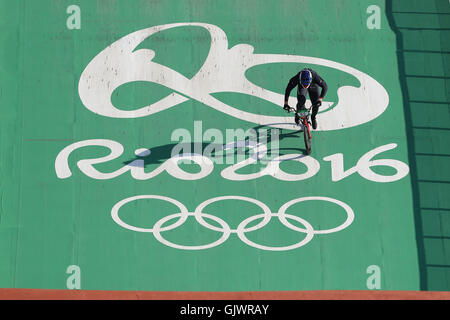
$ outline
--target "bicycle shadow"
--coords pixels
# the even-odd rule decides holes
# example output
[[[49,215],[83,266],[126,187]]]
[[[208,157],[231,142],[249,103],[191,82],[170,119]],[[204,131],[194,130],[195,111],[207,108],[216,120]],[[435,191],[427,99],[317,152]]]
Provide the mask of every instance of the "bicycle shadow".
[[[135,160],[143,160],[144,167],[161,164],[171,158],[180,154],[193,154],[204,155],[213,159],[220,164],[230,164],[229,158],[232,157],[235,159],[239,156],[243,156],[247,157],[251,155],[251,149],[249,146],[251,141],[262,141],[257,139],[261,139],[268,142],[265,160],[274,160],[276,157],[299,152],[303,155],[292,158],[294,159],[300,158],[306,155],[306,150],[301,148],[283,147],[279,146],[280,141],[291,138],[300,139],[298,134],[301,130],[287,133],[283,133],[279,128],[275,135],[269,125],[260,125],[253,128],[258,135],[253,140],[249,137],[242,141],[224,143],[226,144],[203,142],[179,143],[174,143],[144,148],[132,159],[123,162],[124,165],[128,165],[135,166]],[[271,147],[275,139],[278,139],[278,148]]]
[[[304,144],[303,143],[303,130],[299,129],[299,130],[292,131],[287,133],[283,133],[283,129],[275,128],[271,126],[283,124],[285,123],[273,123],[265,125],[259,125],[252,128],[257,132],[263,130],[268,133],[268,140],[275,138],[273,135],[272,130],[277,130],[274,132],[277,132],[276,137],[280,142],[285,139],[290,138],[300,139],[300,145]],[[307,154],[307,150],[303,148],[278,148],[279,151],[283,150],[286,151],[288,150],[300,152],[306,156]],[[285,154],[280,153],[280,156]],[[271,151],[275,151],[272,148]]]

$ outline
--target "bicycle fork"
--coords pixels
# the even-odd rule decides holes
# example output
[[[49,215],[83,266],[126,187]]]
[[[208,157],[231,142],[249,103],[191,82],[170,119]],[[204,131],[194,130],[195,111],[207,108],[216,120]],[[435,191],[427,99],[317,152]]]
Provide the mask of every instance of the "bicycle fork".
[[[310,140],[311,139],[312,139],[311,131],[309,125],[308,120],[305,118],[303,118],[302,121],[303,126],[303,130],[305,130],[306,129]]]

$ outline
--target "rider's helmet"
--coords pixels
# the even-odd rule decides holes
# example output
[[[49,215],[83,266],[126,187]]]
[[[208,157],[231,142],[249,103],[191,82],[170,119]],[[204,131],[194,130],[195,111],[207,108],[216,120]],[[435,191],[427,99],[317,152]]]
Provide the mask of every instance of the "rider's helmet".
[[[304,88],[308,88],[310,85],[312,81],[312,75],[310,71],[306,69],[303,69],[300,74],[300,82],[303,87]]]

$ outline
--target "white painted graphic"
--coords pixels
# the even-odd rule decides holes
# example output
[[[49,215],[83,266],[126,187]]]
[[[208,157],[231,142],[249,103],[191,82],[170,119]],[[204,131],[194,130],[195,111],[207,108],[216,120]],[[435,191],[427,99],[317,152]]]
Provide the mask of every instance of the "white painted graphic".
[[[339,181],[356,172],[360,173],[360,176],[368,180],[378,182],[391,182],[396,181],[406,176],[409,172],[409,166],[400,161],[392,159],[381,159],[373,160],[371,159],[380,153],[396,148],[398,144],[392,143],[374,149],[368,152],[362,157],[359,160],[355,166],[344,171],[344,163],[343,154],[339,153],[322,158],[326,161],[330,161],[332,170],[332,181]],[[393,175],[381,175],[374,172],[371,168],[376,166],[384,166],[393,168],[397,172]]]
[[[114,205],[111,211],[112,218],[117,224],[126,229],[137,232],[152,233],[157,240],[168,247],[184,250],[203,250],[212,248],[223,244],[233,233],[237,235],[241,241],[252,247],[263,250],[270,251],[283,251],[292,250],[304,246],[312,240],[314,235],[335,233],[341,231],[351,225],[354,219],[354,213],[351,207],[343,202],[332,198],[317,196],[306,197],[294,199],[281,206],[277,213],[273,213],[268,206],[258,200],[252,198],[240,196],[221,196],[213,198],[203,202],[191,213],[181,202],[165,196],[157,195],[139,195],[124,199]],[[179,212],[167,216],[157,221],[152,228],[141,228],[125,223],[119,216],[119,211],[122,206],[128,203],[142,199],[157,199],[169,202],[178,207]],[[333,203],[341,207],[345,210],[347,217],[343,223],[331,229],[317,230],[307,221],[295,215],[285,213],[292,205],[306,201],[323,201]],[[212,243],[193,246],[178,244],[169,241],[162,236],[163,232],[175,229],[184,224],[188,218],[193,216],[200,225],[207,229],[221,233],[220,238]],[[267,225],[273,217],[278,218],[281,223],[288,228],[294,231],[305,234],[305,237],[298,242],[294,244],[283,246],[268,246],[259,244],[252,241],[247,238],[246,234],[260,229]],[[232,229],[228,223],[222,219],[216,216],[207,213],[206,207],[213,203],[226,200],[243,201],[252,203],[260,207],[263,213],[254,215],[240,222],[236,229]],[[298,221],[304,228],[297,227],[289,222],[288,219]],[[221,227],[212,225],[205,220],[205,218],[216,221]],[[251,227],[246,227],[258,218],[262,221]],[[167,222],[174,219],[178,219],[177,221],[169,225],[162,227]]]
[[[105,139],[92,139],[78,142],[70,145],[62,150],[58,155],[55,162],[55,168],[57,176],[61,179],[70,177],[72,173],[69,167],[68,158],[72,151],[85,146],[103,146],[109,148],[111,152],[109,155],[99,158],[81,160],[76,163],[79,168],[86,176],[95,179],[102,180],[113,179],[126,172],[130,171],[132,177],[137,180],[145,180],[150,179],[158,175],[164,171],[177,178],[184,180],[195,180],[200,179],[210,174],[215,166],[209,158],[200,155],[192,154],[186,154],[174,156],[167,160],[160,166],[156,169],[148,173],[144,172],[144,159],[136,159],[122,168],[110,173],[104,173],[95,169],[93,165],[110,161],[119,157],[123,153],[124,149],[122,145],[116,141]],[[201,170],[197,173],[190,173],[181,169],[177,164],[183,160],[188,160],[193,161],[200,166]],[[139,149],[134,153],[144,156],[150,155],[150,150],[144,149]]]
[[[137,159],[115,171],[107,173],[99,171],[93,165],[107,162],[118,158],[123,154],[124,148],[120,143],[107,139],[92,139],[74,143],[64,148],[57,156],[55,162],[55,169],[57,177],[61,179],[69,178],[72,174],[69,164],[69,157],[76,149],[92,146],[103,146],[110,150],[109,155],[98,158],[78,160],[77,165],[81,172],[93,179],[103,180],[115,178],[129,171],[135,180],[145,180],[153,178],[165,171],[173,177],[182,180],[196,180],[204,178],[213,172],[215,166],[212,160],[203,155],[192,153],[175,155],[165,161],[157,168],[149,172],[145,172],[145,159]],[[258,172],[243,174],[235,172],[244,167],[257,164],[259,159],[265,158],[268,151],[267,145],[262,143],[251,143],[251,141],[235,142],[221,146],[223,151],[244,146],[248,147],[251,151],[248,158],[225,168],[221,172],[221,176],[227,180],[242,181],[252,180],[269,175],[276,179],[284,181],[299,181],[311,178],[317,174],[320,169],[319,161],[310,156],[306,156],[299,153],[285,154],[266,161],[267,165]],[[323,160],[331,162],[331,177],[333,182],[339,181],[357,172],[363,178],[370,181],[383,183],[397,181],[405,177],[409,172],[408,165],[398,160],[392,159],[371,159],[383,152],[396,148],[398,144],[392,143],[371,150],[362,156],[355,166],[344,171],[344,156],[340,153],[324,157]],[[306,172],[299,174],[291,174],[283,171],[280,167],[281,161],[293,161],[306,168]],[[193,161],[200,167],[200,171],[195,173],[187,172],[178,165],[185,160]],[[370,168],[375,166],[386,166],[394,169],[396,173],[392,175],[384,175],[376,173]],[[134,153],[140,157],[151,156],[151,150],[145,149],[138,149]]]
[[[80,97],[86,108],[99,115],[116,118],[134,118],[152,115],[175,106],[188,100],[193,99],[230,116],[260,125],[265,125],[279,128],[296,130],[291,117],[261,115],[241,110],[217,100],[211,94],[221,92],[234,92],[254,96],[271,102],[281,108],[285,95],[270,91],[254,84],[246,78],[245,72],[254,66],[272,63],[300,63],[308,65],[318,65],[330,67],[352,75],[359,81],[360,87],[344,86],[337,89],[338,99],[337,105],[331,108],[336,102],[324,101],[321,110],[330,109],[318,115],[320,119],[317,130],[336,130],[352,127],[371,121],[384,112],[388,105],[389,97],[385,89],[374,79],[365,73],[346,65],[321,58],[282,54],[254,54],[252,45],[240,44],[228,49],[228,40],[224,31],[215,25],[203,23],[174,23],[147,28],[132,33],[118,40],[103,50],[90,62],[81,75],[78,88]],[[210,51],[203,65],[193,78],[189,79],[172,69],[152,61],[155,55],[154,51],[147,49],[134,50],[138,45],[153,34],[173,28],[191,26],[202,27],[210,33],[211,39]],[[111,96],[114,90],[124,84],[135,81],[147,81],[165,86],[175,91],[166,97],[151,105],[134,110],[120,110],[111,103]],[[296,98],[290,97],[289,104],[296,105]],[[279,80],[287,83],[288,79]],[[309,100],[307,106],[311,105]]]

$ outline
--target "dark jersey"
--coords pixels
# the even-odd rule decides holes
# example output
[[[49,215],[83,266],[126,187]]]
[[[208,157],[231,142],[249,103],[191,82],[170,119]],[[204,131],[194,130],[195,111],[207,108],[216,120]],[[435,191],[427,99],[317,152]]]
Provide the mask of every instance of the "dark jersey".
[[[318,74],[318,73],[311,69],[307,68],[311,73],[312,75],[312,81],[310,87],[319,86],[322,88],[320,96],[320,99],[324,97],[326,93],[328,88],[326,83]],[[300,72],[291,78],[286,88],[285,95],[285,101],[288,101],[289,96],[292,89],[296,87],[302,88],[300,82],[300,73],[302,72]]]

